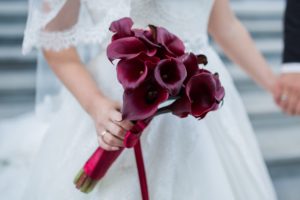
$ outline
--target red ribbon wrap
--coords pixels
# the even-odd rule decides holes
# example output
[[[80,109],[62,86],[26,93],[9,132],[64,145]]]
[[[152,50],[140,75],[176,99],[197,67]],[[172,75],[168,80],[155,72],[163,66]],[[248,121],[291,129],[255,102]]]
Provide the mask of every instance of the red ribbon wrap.
[[[140,142],[139,140],[142,133],[150,121],[147,122],[143,121],[139,121],[135,124],[131,130],[126,133],[124,140],[124,146],[127,148],[135,147],[135,154],[138,171],[140,182],[142,196],[144,200],[149,200],[148,193],[146,175],[144,167],[143,158]],[[115,151],[107,151],[99,147],[98,147],[91,157],[88,160],[85,164],[83,168],[85,173],[91,178],[95,180],[99,180],[104,177],[104,176],[110,167],[122,152],[125,148]]]

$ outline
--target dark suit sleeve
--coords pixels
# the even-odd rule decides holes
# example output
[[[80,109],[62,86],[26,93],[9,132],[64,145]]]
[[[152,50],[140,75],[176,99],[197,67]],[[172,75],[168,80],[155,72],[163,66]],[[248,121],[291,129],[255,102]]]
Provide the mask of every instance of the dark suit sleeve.
[[[286,8],[285,12],[284,21],[284,46],[283,59],[283,63],[300,62],[300,0],[287,0]]]

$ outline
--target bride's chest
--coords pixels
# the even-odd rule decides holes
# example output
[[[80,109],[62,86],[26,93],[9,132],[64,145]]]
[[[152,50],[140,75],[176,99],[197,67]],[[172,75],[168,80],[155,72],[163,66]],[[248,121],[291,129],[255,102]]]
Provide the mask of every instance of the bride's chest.
[[[214,0],[106,0],[108,1],[100,0],[86,0],[93,15],[101,15],[108,10],[112,12],[120,12],[124,9],[128,9],[128,15],[134,18],[140,18],[136,20],[149,20],[154,19],[159,21],[162,20],[171,20],[179,22],[182,21],[189,21],[199,19],[199,18],[206,19],[209,15],[213,1]]]
[[[132,18],[134,22],[134,26],[141,28],[145,27],[149,24],[153,24],[158,26],[162,26],[175,33],[183,39],[187,39],[194,38],[198,40],[203,40],[196,38],[196,35],[206,35],[209,16],[213,2],[213,0],[112,0],[104,1],[96,0],[86,0],[90,3],[89,7],[95,21],[103,19],[110,22],[118,18],[128,16]],[[107,20],[105,16],[111,16]],[[98,3],[101,2],[101,5]]]
[[[212,2],[212,0],[153,0],[132,0],[132,7],[131,14],[133,17],[140,18],[138,17],[145,18],[153,19],[156,21],[165,21],[168,23],[189,24],[192,24],[200,20],[204,20],[204,23],[208,19]]]

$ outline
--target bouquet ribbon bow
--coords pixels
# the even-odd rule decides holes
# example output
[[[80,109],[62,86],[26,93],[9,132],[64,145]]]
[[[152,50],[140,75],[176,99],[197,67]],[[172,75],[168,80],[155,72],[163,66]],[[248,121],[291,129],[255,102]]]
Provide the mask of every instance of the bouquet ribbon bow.
[[[124,146],[116,151],[107,151],[99,147],[88,160],[75,178],[74,182],[77,188],[86,193],[92,191],[98,181],[102,179],[111,166],[125,148],[134,148],[139,177],[142,196],[142,200],[148,200],[149,196],[140,139],[141,134],[155,116],[166,113],[171,113],[181,118],[186,117],[190,115],[198,119],[202,119],[211,111],[217,110],[223,101],[225,91],[219,79],[219,75],[199,67],[199,65],[207,65],[207,60],[205,55],[195,55],[192,53],[186,53],[184,44],[178,37],[162,27],[157,27],[153,25],[149,25],[149,29],[138,29],[132,28],[134,22],[129,18],[125,17],[111,23],[110,31],[114,33],[111,42],[107,48],[107,56],[110,61],[118,60],[117,67],[117,78],[124,88],[122,114],[124,120],[130,120],[135,123],[131,130],[127,131],[124,141]],[[159,106],[168,101],[170,101],[169,105]]]

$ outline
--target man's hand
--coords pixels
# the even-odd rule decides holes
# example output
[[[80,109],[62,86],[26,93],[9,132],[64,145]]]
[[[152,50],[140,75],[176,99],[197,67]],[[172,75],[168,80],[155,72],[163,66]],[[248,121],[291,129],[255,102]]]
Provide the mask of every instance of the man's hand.
[[[300,115],[300,73],[286,73],[281,75],[278,81],[278,87],[280,88],[280,92],[277,93],[274,97],[277,103],[285,113],[292,115]]]

